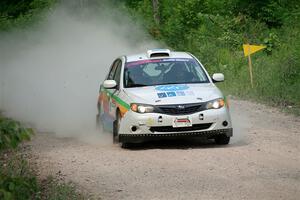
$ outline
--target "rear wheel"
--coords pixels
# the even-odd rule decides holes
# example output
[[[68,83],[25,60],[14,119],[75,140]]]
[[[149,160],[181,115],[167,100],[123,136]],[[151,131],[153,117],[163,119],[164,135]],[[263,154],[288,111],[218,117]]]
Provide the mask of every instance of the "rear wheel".
[[[230,137],[229,137],[225,135],[220,135],[216,137],[215,140],[216,144],[221,145],[225,145],[229,144],[230,140]]]
[[[119,111],[117,111],[116,115],[116,119],[113,124],[113,143],[118,143],[119,141],[118,137],[119,135],[120,124],[121,120],[121,116]]]

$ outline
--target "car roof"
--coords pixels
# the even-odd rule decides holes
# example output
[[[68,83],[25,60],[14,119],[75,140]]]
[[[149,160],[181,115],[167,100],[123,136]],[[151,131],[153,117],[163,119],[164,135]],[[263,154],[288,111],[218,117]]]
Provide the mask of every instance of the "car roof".
[[[167,49],[152,49],[154,50],[149,50],[139,54],[131,55],[126,56],[126,60],[127,62],[131,62],[145,60],[153,59],[168,58],[193,58],[191,54],[186,52],[183,52],[171,51]],[[167,55],[159,56],[155,56],[151,57],[151,55],[157,54],[157,55],[162,53]]]

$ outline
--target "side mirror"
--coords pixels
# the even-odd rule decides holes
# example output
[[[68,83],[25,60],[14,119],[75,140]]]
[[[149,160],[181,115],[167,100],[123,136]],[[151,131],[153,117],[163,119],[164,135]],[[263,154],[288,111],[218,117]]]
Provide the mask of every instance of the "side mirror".
[[[115,80],[105,80],[103,83],[103,87],[106,89],[112,89],[116,88],[117,84]]]
[[[224,81],[224,75],[221,73],[214,73],[212,77],[213,82],[215,83],[216,82],[220,82]]]

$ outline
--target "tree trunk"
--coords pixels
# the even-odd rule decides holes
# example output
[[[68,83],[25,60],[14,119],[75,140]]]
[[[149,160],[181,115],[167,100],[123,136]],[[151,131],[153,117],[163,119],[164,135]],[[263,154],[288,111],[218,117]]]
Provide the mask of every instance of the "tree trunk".
[[[159,7],[159,0],[152,0],[153,10],[153,17],[156,24],[159,25],[160,23]]]

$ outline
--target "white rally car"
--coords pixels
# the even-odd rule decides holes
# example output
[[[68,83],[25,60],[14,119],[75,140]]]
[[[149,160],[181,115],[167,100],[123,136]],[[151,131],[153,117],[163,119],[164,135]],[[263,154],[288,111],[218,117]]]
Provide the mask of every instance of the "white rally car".
[[[225,98],[214,83],[219,82],[224,80],[224,75],[219,73],[214,74],[211,78],[202,65],[192,54],[184,52],[174,52],[167,49],[154,49],[138,55],[123,56],[118,58],[114,61],[106,78],[100,87],[98,102],[98,109],[97,122],[102,124],[105,130],[110,130],[113,134],[114,142],[120,142],[124,144],[137,143],[149,140],[155,140],[165,138],[173,138],[204,137],[214,139],[217,144],[228,144],[233,132],[228,106]]]

